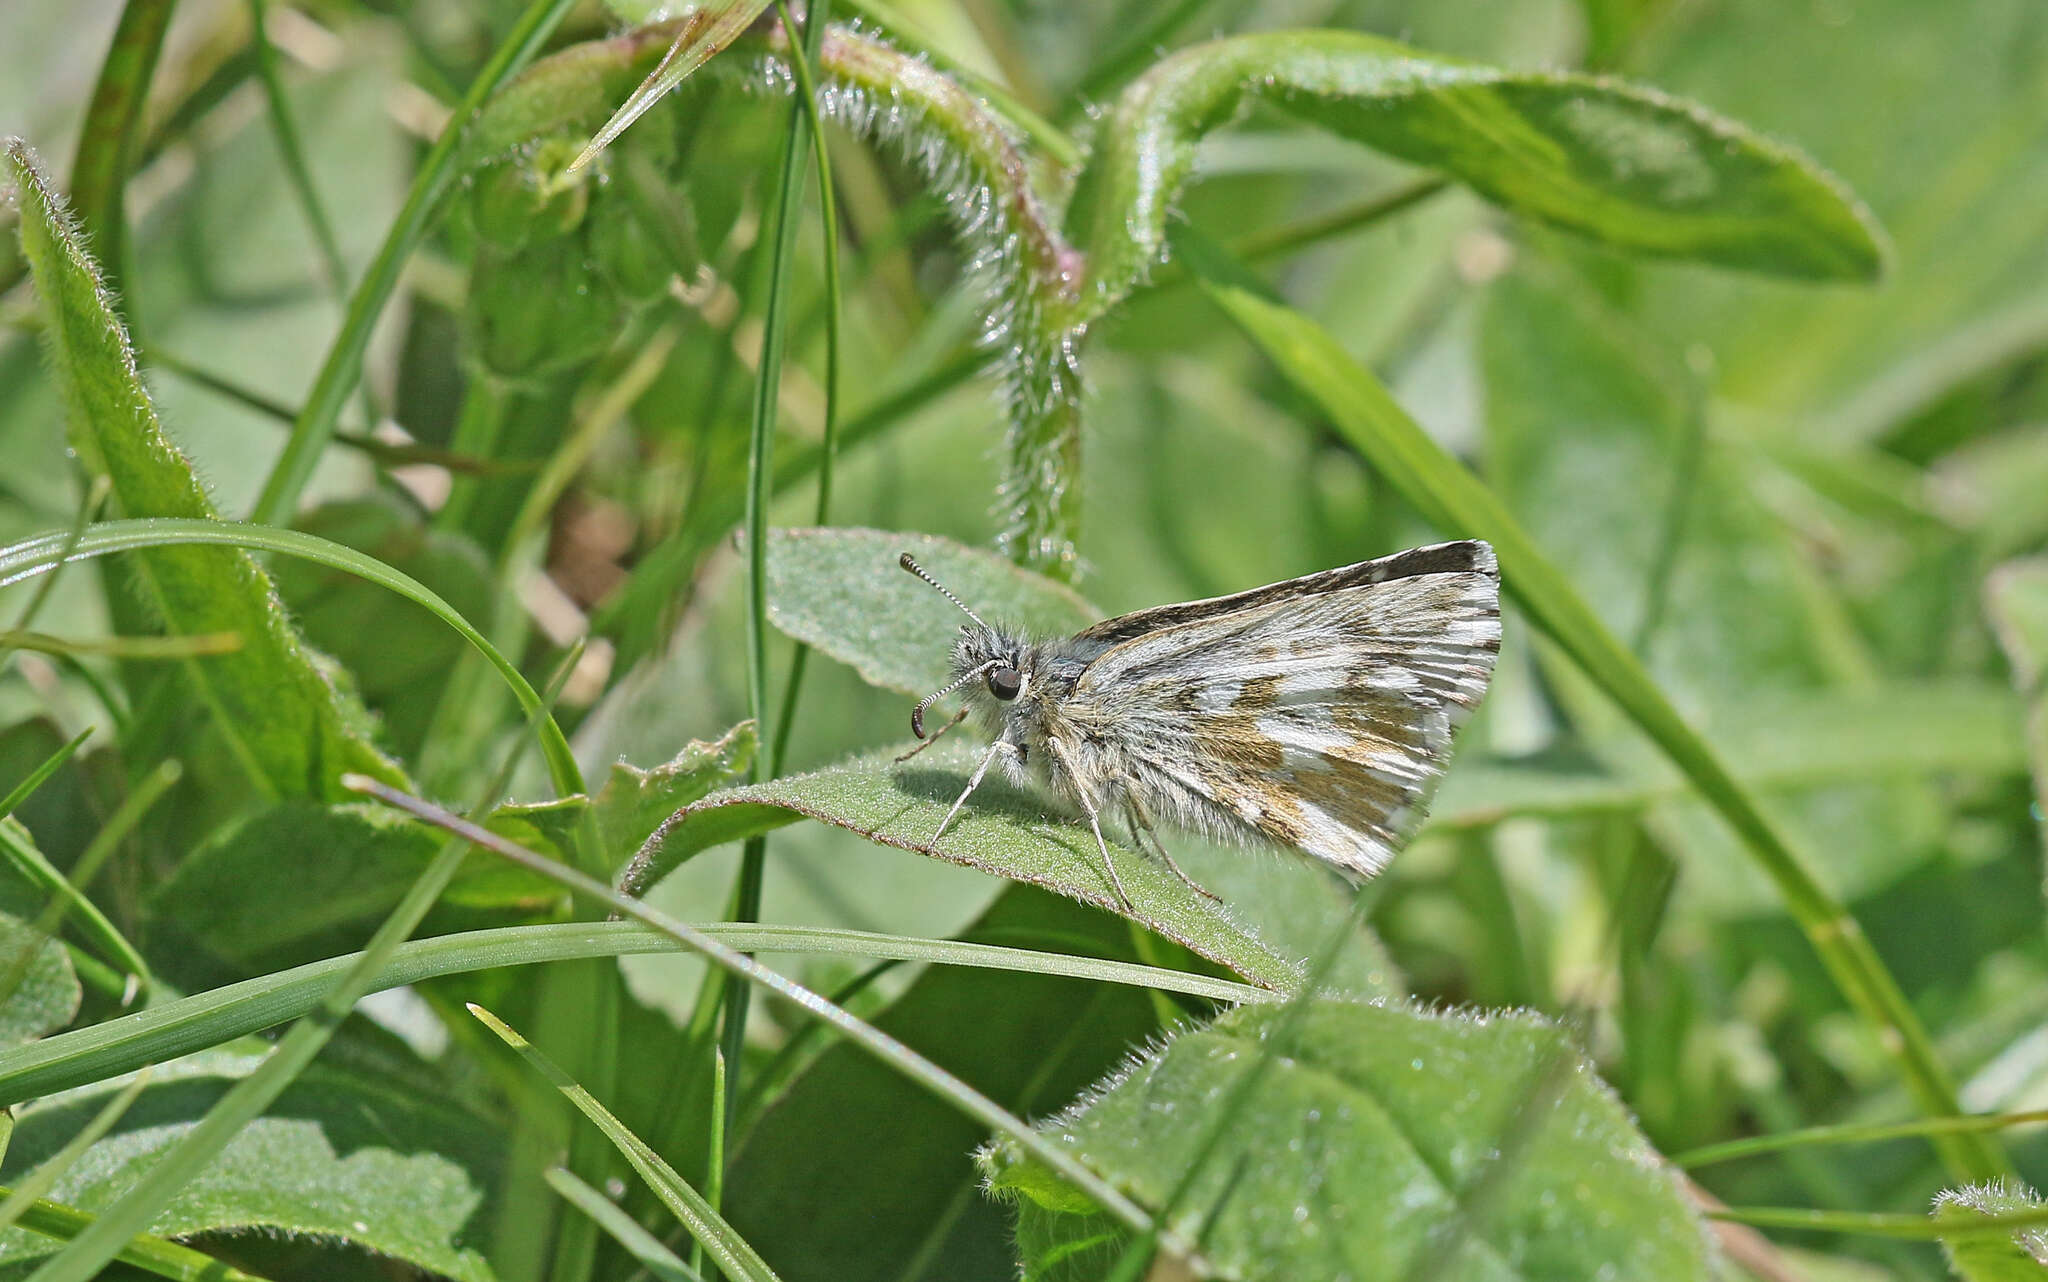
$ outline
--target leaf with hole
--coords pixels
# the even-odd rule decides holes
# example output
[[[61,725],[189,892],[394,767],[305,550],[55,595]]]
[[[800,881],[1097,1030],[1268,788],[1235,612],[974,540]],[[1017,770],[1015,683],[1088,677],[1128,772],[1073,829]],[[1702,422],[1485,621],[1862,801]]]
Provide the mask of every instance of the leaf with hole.
[[[1314,998],[1287,1044],[1274,1044],[1283,1014],[1279,1007],[1241,1007],[1150,1052],[1041,1128],[1146,1206],[1160,1206],[1179,1179],[1217,1103],[1258,1055],[1276,1056],[1266,1079],[1196,1180],[1172,1227],[1204,1242],[1205,1276],[1229,1279],[1310,1278],[1468,1279],[1621,1277],[1704,1282],[1716,1275],[1706,1235],[1675,1178],[1564,1031],[1530,1015],[1431,1014],[1403,1007]],[[1019,1205],[1018,1250],[1029,1282],[1077,1282],[1100,1277],[1125,1245],[1086,1200],[1001,1139],[981,1154],[991,1193]]]

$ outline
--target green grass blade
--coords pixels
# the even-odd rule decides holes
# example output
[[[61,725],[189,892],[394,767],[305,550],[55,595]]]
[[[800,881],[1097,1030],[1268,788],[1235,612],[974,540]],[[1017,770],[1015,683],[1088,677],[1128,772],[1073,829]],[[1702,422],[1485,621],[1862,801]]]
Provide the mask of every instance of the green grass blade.
[[[434,806],[364,777],[352,784],[377,799],[461,835],[485,849],[555,881],[579,895],[592,898],[686,945],[729,973],[741,976],[790,1002],[975,1121],[1006,1136],[1098,1203],[1106,1212],[1137,1233],[1149,1231],[1152,1222],[1143,1209],[1022,1121],[952,1074],[818,994],[773,971],[714,938],[549,859],[522,848]]]
[[[1714,750],[1681,716],[1634,656],[1612,635],[1496,496],[1414,422],[1371,373],[1362,367],[1316,322],[1244,285],[1243,271],[1218,251],[1188,238],[1186,247],[1211,296],[1294,385],[1325,413],[1332,424],[1403,496],[1442,530],[1493,542],[1507,587],[1530,618],[1655,741],[1732,828],[1773,884],[1849,1003],[1898,1059],[1905,1082],[1921,1111],[1936,1117],[1958,1114],[1955,1086],[1921,1022],[1853,917],[1809,871],[1809,865]],[[1931,1136],[1948,1167],[1966,1180],[1996,1178],[2011,1169],[2002,1151],[1979,1135]]]
[[[113,1258],[119,1262],[176,1282],[264,1282],[262,1278],[240,1271],[211,1256],[167,1240],[144,1235],[135,1238]],[[61,1241],[73,1241],[91,1228],[97,1221],[94,1215],[60,1203],[38,1200],[29,1205],[20,1215],[16,1226]]]
[[[125,189],[153,76],[177,0],[127,0],[98,77],[74,155],[69,184],[70,195],[84,229],[104,261],[109,287],[123,297],[127,266]]]
[[[783,746],[776,737],[783,726],[769,723],[767,524],[774,472],[772,462],[789,318],[790,287],[804,186],[803,157],[814,141],[822,152],[823,142],[811,129],[817,113],[814,93],[800,90],[800,101],[790,107],[770,227],[769,266],[761,348],[751,414],[744,527],[747,537],[746,620],[747,689],[750,714],[762,739],[752,765],[755,782],[771,778],[782,760]],[[743,1096],[739,1072],[752,989],[738,978],[729,978],[721,992],[723,1054],[734,1071],[723,1114],[714,1124],[730,1128]],[[758,920],[765,876],[766,837],[754,836],[745,843],[733,893],[731,917],[738,922]],[[816,64],[828,18],[830,0],[816,0],[808,7],[800,45],[783,9],[792,65]]]
[[[276,525],[288,518],[334,432],[345,403],[361,374],[362,360],[375,327],[408,259],[425,237],[457,177],[456,160],[464,134],[486,99],[534,56],[573,6],[576,0],[533,0],[470,86],[433,147],[421,161],[405,201],[376,256],[353,293],[344,321],[283,451],[265,483],[251,518],[258,524]]]
[[[0,1052],[0,1108],[171,1060],[288,1021],[311,1011],[323,995],[362,955],[347,954],[246,980]],[[1254,1003],[1276,1000],[1270,991],[1206,975],[1090,957],[948,940],[774,924],[703,923],[692,928],[738,952],[797,955],[832,955],[916,963],[981,967],[1145,987],[1221,1002]],[[382,991],[442,976],[560,961],[681,951],[687,946],[633,921],[552,923],[472,931],[405,943],[371,978],[369,991]]]
[[[277,53],[266,28],[270,0],[247,0],[251,21],[250,40],[272,130],[293,196],[313,238],[332,292],[345,310],[348,302],[347,270],[336,235],[313,180],[297,122],[292,112],[278,62]]]
[[[146,776],[101,829],[76,862],[69,878],[50,863],[27,837],[25,829],[0,823],[0,851],[26,881],[51,896],[33,929],[39,938],[53,937],[67,919],[77,921],[86,937],[115,965],[122,969],[139,995],[154,984],[147,962],[82,890],[104,860],[182,771],[168,761]],[[22,981],[34,950],[30,950],[0,980],[0,993],[9,994]]]
[[[1742,1206],[1717,1208],[1706,1211],[1707,1217],[1764,1228],[1840,1233],[1912,1241],[1931,1241],[1963,1237],[2008,1235],[2016,1230],[2048,1225],[2048,1206],[2000,1214],[1976,1215],[1957,1213],[1938,1219],[1907,1213],[1825,1211],[1791,1207]]]
[[[744,1282],[777,1282],[777,1277],[753,1248],[728,1225],[701,1195],[592,1096],[524,1038],[485,1009],[472,1003],[468,1010],[543,1075],[619,1149],[647,1184],[725,1273]]]
[[[147,518],[97,523],[74,541],[69,534],[47,534],[0,547],[0,589],[49,570],[67,561],[177,544],[220,544],[303,559],[351,573],[418,603],[455,630],[494,667],[530,716],[544,711],[540,698],[516,667],[448,602],[414,578],[356,550],[304,532],[202,519]],[[542,749],[558,794],[566,796],[585,791],[573,754],[552,717],[542,720]]]
[[[11,815],[70,759],[94,733],[94,729],[90,726],[73,737],[47,758],[0,800],[0,820]]]
[[[1902,1138],[1992,1130],[2048,1122],[2048,1109],[1995,1114],[1920,1119],[1912,1122],[1889,1124],[1852,1124],[1806,1128],[1779,1134],[1757,1136],[1699,1147],[1671,1156],[1673,1164],[1691,1168],[1796,1148],[1881,1142]]]
[[[594,1221],[638,1262],[640,1266],[662,1282],[701,1282],[701,1275],[678,1258],[613,1202],[563,1168],[553,1168],[545,1173],[546,1182],[566,1200]]]

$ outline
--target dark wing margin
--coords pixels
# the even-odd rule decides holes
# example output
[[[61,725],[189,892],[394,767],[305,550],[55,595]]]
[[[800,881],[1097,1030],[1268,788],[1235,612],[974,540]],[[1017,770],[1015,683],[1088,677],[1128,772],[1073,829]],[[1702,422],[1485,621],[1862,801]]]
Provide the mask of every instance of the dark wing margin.
[[[1106,619],[1079,633],[1076,639],[1114,644],[1165,628],[1276,603],[1406,578],[1453,573],[1481,573],[1498,581],[1497,559],[1490,544],[1481,540],[1461,540],[1415,548],[1378,558],[1230,595],[1148,609]]]

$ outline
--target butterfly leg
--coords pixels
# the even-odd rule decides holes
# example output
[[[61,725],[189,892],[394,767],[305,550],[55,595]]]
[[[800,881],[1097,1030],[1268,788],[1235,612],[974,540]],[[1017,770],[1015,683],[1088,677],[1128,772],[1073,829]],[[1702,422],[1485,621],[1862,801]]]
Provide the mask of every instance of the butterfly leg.
[[[1106,874],[1118,900],[1126,911],[1135,911],[1135,907],[1125,890],[1111,858],[1101,829],[1098,808],[1075,767],[1072,758],[1057,738],[1048,738],[1047,745],[1060,761],[1072,783],[1074,793],[1087,816],[1097,842]]]
[[[970,795],[978,788],[995,757],[1006,748],[1015,752],[1014,747],[999,738],[984,756],[973,773],[965,788],[953,804],[938,829],[927,844],[935,847]]]
[[[1157,854],[1176,877],[1199,895],[1220,903],[1222,898],[1192,879],[1175,861],[1152,826],[1149,816],[1133,794],[1126,798],[1127,815],[1134,842],[1141,850],[1145,848],[1144,837],[1151,837],[1151,851]]]

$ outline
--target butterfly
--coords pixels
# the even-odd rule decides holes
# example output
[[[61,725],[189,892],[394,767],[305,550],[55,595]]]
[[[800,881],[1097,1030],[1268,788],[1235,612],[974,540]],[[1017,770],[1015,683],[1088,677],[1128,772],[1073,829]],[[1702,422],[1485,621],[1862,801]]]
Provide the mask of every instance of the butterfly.
[[[914,706],[910,720],[921,749],[972,714],[993,740],[929,843],[934,847],[997,760],[1019,785],[1035,780],[1088,818],[1113,891],[1131,907],[1103,837],[1104,818],[1120,819],[1138,848],[1156,853],[1176,876],[1205,897],[1218,898],[1189,878],[1158,839],[1157,822],[1221,842],[1294,848],[1326,862],[1356,882],[1381,870],[1420,823],[1458,729],[1485,694],[1501,641],[1496,557],[1485,541],[1458,541],[1423,547],[1226,596],[1144,610],[1108,619],[1067,638],[1034,637],[988,623],[904,553],[899,563],[968,614],[951,651],[952,681]],[[928,739],[923,718],[933,703],[964,689],[961,712]]]

